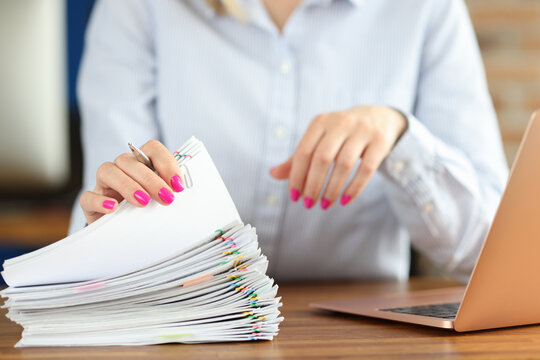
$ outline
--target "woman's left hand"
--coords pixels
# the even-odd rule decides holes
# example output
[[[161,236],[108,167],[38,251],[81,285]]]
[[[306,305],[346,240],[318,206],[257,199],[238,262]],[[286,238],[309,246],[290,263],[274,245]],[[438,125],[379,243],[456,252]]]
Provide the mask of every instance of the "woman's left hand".
[[[332,164],[336,163],[321,199],[321,207],[325,210],[334,204],[356,164],[357,160],[361,158],[361,163],[354,177],[344,190],[340,203],[345,205],[358,196],[364,188],[371,177],[397,141],[407,128],[407,119],[399,112],[391,108],[382,106],[358,106],[345,111],[334,112],[319,115],[313,119],[297,147],[295,153],[285,162],[271,169],[271,175],[277,179],[289,179],[289,188],[291,200],[297,201],[301,195],[304,199],[304,206],[309,209],[316,203],[320,195]]]

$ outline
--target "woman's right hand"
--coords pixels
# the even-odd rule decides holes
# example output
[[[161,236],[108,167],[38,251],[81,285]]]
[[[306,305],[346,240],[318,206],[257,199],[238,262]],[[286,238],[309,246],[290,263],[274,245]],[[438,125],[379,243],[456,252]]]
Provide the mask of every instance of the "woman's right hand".
[[[157,172],[157,174],[145,165],[138,161],[132,153],[124,153],[120,155],[112,162],[105,162],[98,168],[96,176],[96,185],[93,191],[85,191],[81,197],[80,204],[89,225],[105,214],[112,213],[117,209],[118,203],[124,199],[133,205],[139,207],[144,207],[153,199],[164,205],[170,205],[175,199],[173,192],[180,192],[184,190],[177,161],[162,143],[156,140],[150,140],[140,148],[148,156]]]

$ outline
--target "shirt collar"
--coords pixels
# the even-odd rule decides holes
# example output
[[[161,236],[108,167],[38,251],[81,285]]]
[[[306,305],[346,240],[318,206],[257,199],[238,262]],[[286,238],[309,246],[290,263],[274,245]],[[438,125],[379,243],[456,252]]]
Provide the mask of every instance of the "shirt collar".
[[[208,17],[212,17],[217,15],[216,11],[208,4],[203,0],[190,0],[189,2],[195,7],[203,14]],[[329,5],[333,2],[340,1],[347,1],[355,6],[359,6],[364,5],[367,0],[303,0],[304,2],[308,2],[315,5]],[[240,0],[238,0],[241,6],[244,6],[244,4],[248,4],[248,6],[253,6],[252,3],[256,0],[250,0],[247,2]]]

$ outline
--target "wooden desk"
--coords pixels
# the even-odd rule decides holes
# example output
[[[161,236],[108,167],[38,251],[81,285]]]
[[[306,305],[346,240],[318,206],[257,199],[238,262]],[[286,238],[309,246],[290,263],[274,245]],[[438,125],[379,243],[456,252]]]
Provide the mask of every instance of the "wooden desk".
[[[137,347],[34,348],[16,349],[12,347],[20,337],[20,328],[9,322],[3,315],[0,321],[0,359],[36,359],[40,358],[57,359],[77,358],[82,359],[119,359],[123,358],[136,359],[253,359],[257,358],[290,359],[313,358],[318,359],[341,358],[372,358],[377,359],[394,358],[456,358],[493,359],[527,357],[540,357],[540,326],[529,326],[507,329],[461,334],[448,331],[367,318],[334,314],[308,308],[309,301],[373,295],[406,290],[453,286],[455,282],[432,279],[414,279],[407,283],[364,283],[282,284],[279,293],[283,298],[284,306],[282,310],[285,318],[278,336],[271,342],[257,342],[187,345],[177,344]]]

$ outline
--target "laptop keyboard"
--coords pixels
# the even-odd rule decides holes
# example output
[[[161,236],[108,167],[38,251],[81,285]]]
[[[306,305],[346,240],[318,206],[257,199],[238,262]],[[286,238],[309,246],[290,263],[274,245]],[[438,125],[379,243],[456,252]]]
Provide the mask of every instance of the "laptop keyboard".
[[[399,313],[426,316],[438,318],[449,319],[454,319],[456,315],[459,308],[460,302],[453,303],[448,303],[428,305],[405,307],[382,309],[379,311],[387,311]]]

